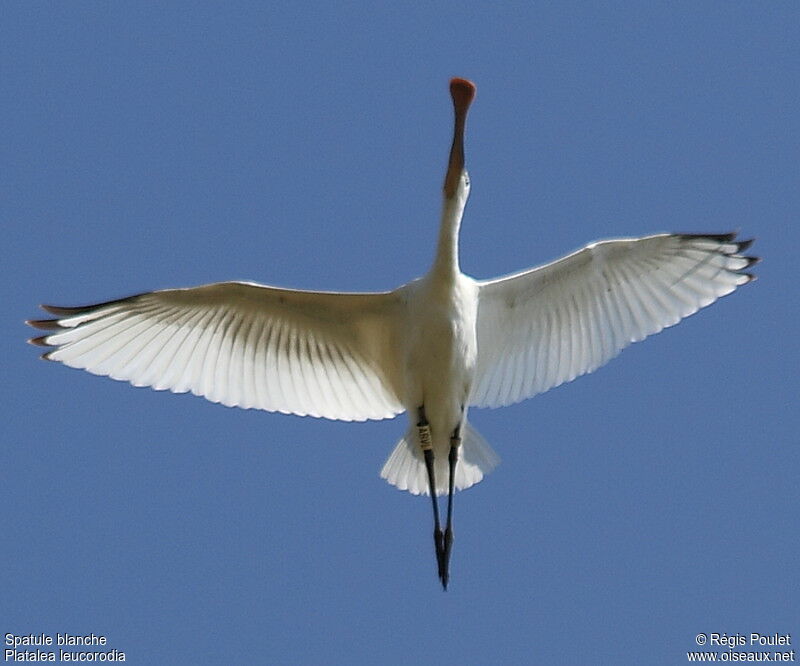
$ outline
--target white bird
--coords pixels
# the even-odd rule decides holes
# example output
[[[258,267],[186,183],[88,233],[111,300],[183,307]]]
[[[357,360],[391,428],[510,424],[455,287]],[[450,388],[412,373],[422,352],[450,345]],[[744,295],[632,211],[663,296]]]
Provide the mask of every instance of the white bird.
[[[431,495],[434,514],[434,536],[439,579],[447,589],[452,538],[453,489],[465,489],[480,481],[500,461],[488,444],[467,422],[468,407],[498,407],[526,399],[598,368],[630,344],[673,325],[754,278],[744,270],[759,260],[741,254],[753,241],[736,242],[734,234],[662,234],[597,242],[552,263],[495,279],[476,280],[461,273],[458,257],[459,228],[471,184],[464,166],[463,136],[467,111],[475,95],[475,84],[457,77],[449,82],[455,113],[454,136],[445,178],[440,230],[434,263],[427,275],[387,293],[341,293],[292,290],[245,282],[228,282],[150,292],[90,306],[70,308],[41,306],[56,319],[28,321],[30,325],[50,332],[30,342],[54,348],[42,357],[139,386],[182,393],[187,391],[225,405],[351,421],[391,418],[406,410],[410,426],[385,463],[380,476],[401,490]],[[441,529],[436,495],[448,495],[445,529]]]

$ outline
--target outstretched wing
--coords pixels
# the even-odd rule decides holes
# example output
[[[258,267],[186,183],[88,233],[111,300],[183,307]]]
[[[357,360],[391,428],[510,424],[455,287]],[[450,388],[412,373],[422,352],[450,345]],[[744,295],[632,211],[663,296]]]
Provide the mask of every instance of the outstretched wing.
[[[743,271],[759,259],[740,255],[753,241],[735,242],[735,234],[713,235],[663,234],[636,239],[607,240],[595,243],[550,264],[497,279],[479,282],[478,331],[478,358],[471,400],[472,405],[494,407],[523,400],[600,367],[629,345],[674,324],[754,278]]]
[[[324,293],[283,289],[242,282],[226,282],[191,288],[150,292],[115,301],[78,308],[41,307],[59,318],[27,322],[31,325],[51,332],[30,342],[55,348],[42,357],[140,386],[179,393],[188,391],[226,405],[344,420],[388,419],[403,411],[398,395],[393,339],[400,302],[395,293],[358,294]]]

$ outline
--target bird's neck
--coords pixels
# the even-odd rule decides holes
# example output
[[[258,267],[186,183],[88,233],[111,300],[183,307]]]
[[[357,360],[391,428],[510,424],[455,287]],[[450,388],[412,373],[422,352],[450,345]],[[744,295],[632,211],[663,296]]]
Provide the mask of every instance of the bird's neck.
[[[433,273],[443,276],[450,276],[460,272],[458,246],[460,225],[466,201],[466,192],[463,187],[459,187],[456,193],[451,197],[444,196],[436,255],[432,269]]]
[[[432,272],[436,277],[446,280],[454,280],[460,272],[458,257],[458,239],[461,220],[469,191],[469,178],[465,169],[464,138],[466,117],[469,106],[475,94],[475,85],[464,79],[455,78],[451,80],[450,89],[454,107],[454,132],[443,189],[444,198],[437,250]]]

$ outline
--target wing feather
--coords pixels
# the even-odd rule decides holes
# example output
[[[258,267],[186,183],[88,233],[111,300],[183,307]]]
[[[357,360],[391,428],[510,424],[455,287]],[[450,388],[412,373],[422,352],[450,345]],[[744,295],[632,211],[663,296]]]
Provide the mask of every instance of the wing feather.
[[[753,241],[735,241],[735,234],[706,235],[662,234],[636,239],[620,239],[594,243],[551,264],[497,279],[479,282],[478,333],[478,356],[471,400],[472,405],[497,407],[520,401],[600,367],[631,343],[663,330],[751,280],[754,276],[744,271],[759,259],[741,254]]]
[[[403,410],[399,397],[396,333],[403,300],[394,292],[370,294],[345,294],[291,290],[231,281],[192,288],[150,292],[115,301],[76,308],[42,307],[58,318],[28,323],[50,332],[32,342],[53,347],[43,358],[142,386],[181,393],[188,391],[226,405],[346,420],[391,418]]]

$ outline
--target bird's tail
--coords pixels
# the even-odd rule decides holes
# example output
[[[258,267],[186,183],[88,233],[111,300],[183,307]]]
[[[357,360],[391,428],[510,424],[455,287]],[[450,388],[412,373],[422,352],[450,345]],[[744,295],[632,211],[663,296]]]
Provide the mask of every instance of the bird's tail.
[[[422,452],[418,444],[414,426],[411,426],[389,457],[381,470],[380,476],[401,490],[406,490],[415,495],[429,494],[427,473]],[[456,490],[463,490],[477,483],[499,463],[500,459],[483,437],[466,422],[462,434],[462,441],[454,483]],[[448,493],[449,469],[447,457],[436,457],[434,469],[437,495],[443,495]]]

